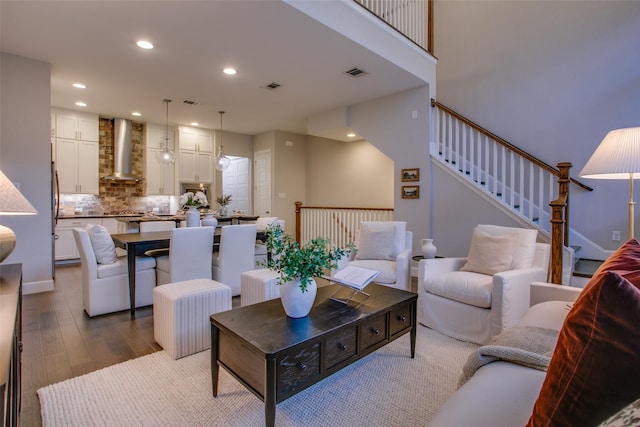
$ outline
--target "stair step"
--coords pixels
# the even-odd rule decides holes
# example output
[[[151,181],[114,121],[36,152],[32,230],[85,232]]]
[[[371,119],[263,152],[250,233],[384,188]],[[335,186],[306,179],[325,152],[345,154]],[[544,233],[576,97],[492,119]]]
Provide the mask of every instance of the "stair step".
[[[602,264],[604,261],[599,260],[585,259],[579,259],[575,264],[573,275],[579,277],[583,277],[590,278]]]

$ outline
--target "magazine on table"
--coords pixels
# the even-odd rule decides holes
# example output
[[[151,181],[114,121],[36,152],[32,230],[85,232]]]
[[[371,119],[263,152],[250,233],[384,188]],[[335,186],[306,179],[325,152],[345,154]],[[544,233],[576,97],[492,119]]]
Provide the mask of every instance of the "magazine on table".
[[[365,287],[376,277],[380,274],[380,271],[354,266],[348,266],[343,269],[338,271],[332,276],[329,279],[338,283],[355,288],[356,289],[361,290]]]

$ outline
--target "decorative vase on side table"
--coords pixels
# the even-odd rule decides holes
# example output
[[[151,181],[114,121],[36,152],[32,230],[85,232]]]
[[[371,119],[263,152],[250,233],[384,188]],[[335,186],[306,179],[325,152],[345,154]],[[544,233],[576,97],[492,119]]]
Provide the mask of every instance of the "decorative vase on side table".
[[[207,226],[216,227],[218,223],[217,219],[213,217],[213,213],[206,213],[204,219],[202,219],[201,224],[203,226]]]
[[[197,207],[193,206],[191,206],[187,212],[186,215],[186,226],[189,227],[196,227],[200,226],[200,212],[199,212]]]
[[[433,239],[423,239],[421,240],[422,250],[422,254],[425,259],[428,259],[435,258],[437,250],[436,246],[433,243]]]
[[[227,217],[228,215],[228,210],[227,206],[221,206],[219,212],[221,217]]]
[[[287,316],[294,318],[301,318],[308,315],[314,303],[317,291],[317,284],[312,278],[306,288],[306,292],[302,292],[300,280],[295,280],[283,283],[280,286],[280,295],[282,304]]]

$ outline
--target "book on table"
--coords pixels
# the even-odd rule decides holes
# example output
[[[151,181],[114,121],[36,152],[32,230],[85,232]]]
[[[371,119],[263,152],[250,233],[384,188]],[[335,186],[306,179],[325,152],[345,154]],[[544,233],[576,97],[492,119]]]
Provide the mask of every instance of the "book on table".
[[[332,281],[360,290],[367,286],[372,280],[380,274],[380,271],[350,265],[339,271],[329,278]]]

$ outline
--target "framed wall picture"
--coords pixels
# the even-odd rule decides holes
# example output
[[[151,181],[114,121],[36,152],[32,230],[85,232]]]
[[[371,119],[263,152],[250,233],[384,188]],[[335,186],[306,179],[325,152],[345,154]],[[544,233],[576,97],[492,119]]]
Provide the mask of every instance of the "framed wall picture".
[[[402,192],[401,197],[404,199],[418,199],[419,197],[419,186],[415,185],[411,186],[402,186]]]
[[[402,169],[402,176],[401,178],[402,182],[420,181],[419,180],[419,168],[414,168],[410,169]]]

